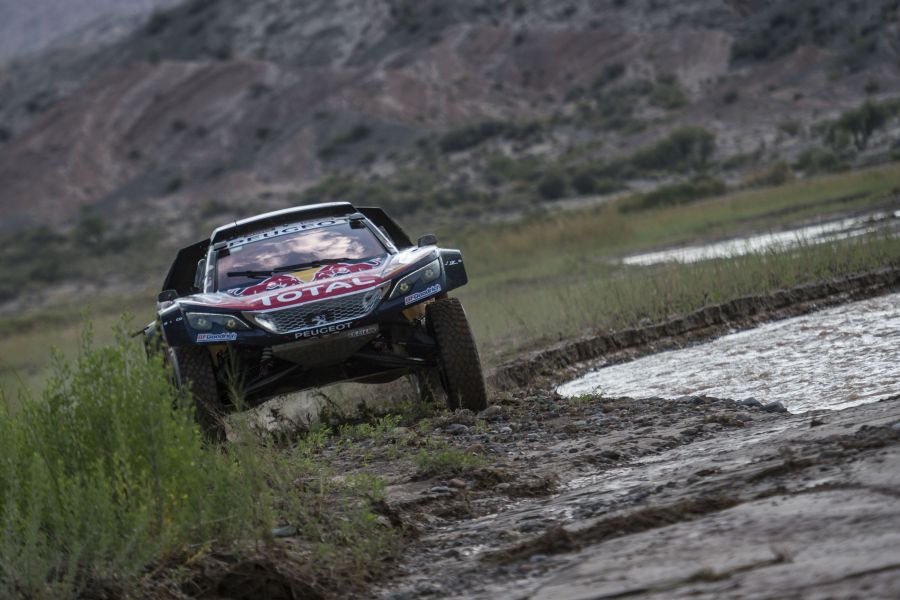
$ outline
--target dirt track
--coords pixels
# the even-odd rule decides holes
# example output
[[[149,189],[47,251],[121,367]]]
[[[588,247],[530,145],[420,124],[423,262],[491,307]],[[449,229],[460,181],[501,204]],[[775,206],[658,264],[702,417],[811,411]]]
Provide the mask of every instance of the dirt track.
[[[461,413],[444,421],[443,433],[455,446],[476,448],[492,458],[492,465],[448,479],[417,480],[396,472],[386,500],[393,519],[417,533],[396,578],[381,586],[381,597],[396,599],[439,597],[574,599],[634,597],[767,598],[897,598],[900,588],[900,397],[848,410],[793,415],[711,398],[687,397],[673,400],[595,399],[572,405],[544,393],[522,397],[506,396],[483,431],[474,431],[472,416]]]

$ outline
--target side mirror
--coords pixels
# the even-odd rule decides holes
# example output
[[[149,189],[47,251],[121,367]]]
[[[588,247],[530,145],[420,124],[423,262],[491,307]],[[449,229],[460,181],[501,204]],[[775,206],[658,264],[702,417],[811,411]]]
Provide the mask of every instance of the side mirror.
[[[178,298],[178,294],[176,290],[172,289],[168,289],[170,290],[165,290],[159,293],[158,300],[160,303],[165,302],[169,302],[173,301]]]
[[[198,261],[196,270],[195,275],[194,284],[194,288],[199,291],[203,291],[204,287],[205,276],[206,266],[206,259],[202,259]]]
[[[418,247],[421,247],[429,245],[437,245],[438,241],[436,234],[430,233],[432,234],[426,234],[419,237],[417,243]]]

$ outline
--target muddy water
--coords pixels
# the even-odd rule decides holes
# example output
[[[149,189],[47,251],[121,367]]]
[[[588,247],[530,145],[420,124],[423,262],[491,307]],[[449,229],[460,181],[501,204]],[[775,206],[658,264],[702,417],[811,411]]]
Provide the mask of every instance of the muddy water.
[[[852,217],[780,232],[767,233],[741,238],[737,238],[709,244],[669,249],[634,255],[622,259],[622,263],[628,265],[649,265],[667,262],[689,263],[718,258],[726,258],[774,250],[786,250],[803,245],[831,242],[854,237],[878,231],[896,231],[900,214],[900,210],[892,213],[880,212],[858,217]]]
[[[732,334],[701,345],[649,356],[628,363],[605,367],[559,387],[558,392],[568,397],[599,391],[605,396],[662,397],[669,398],[686,395],[705,395],[738,399],[752,397],[764,403],[779,401],[791,412],[797,413],[820,408],[839,409],[874,401],[900,393],[900,293],[858,302]]]

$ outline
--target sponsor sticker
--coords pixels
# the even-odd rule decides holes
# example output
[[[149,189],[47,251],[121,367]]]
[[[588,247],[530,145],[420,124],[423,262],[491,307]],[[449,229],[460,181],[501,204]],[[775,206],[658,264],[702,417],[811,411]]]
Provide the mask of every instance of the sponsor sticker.
[[[212,334],[208,333],[201,333],[197,334],[196,342],[200,343],[236,341],[237,337],[237,333],[233,332],[227,332],[225,333]]]
[[[340,323],[342,324],[337,324],[319,327],[300,332],[295,333],[295,339],[300,339],[318,336],[320,335],[340,332],[350,328],[350,323]]]
[[[297,233],[302,231],[346,223],[349,221],[343,218],[331,218],[321,220],[290,224],[270,230],[239,238],[228,240],[224,245],[230,250],[259,240],[272,238],[292,233]]]
[[[374,325],[356,329],[348,332],[346,336],[352,338],[357,337],[362,337],[370,335],[377,333],[379,329],[377,325]]]
[[[440,292],[442,288],[440,284],[435,284],[419,292],[408,295],[404,297],[404,304],[409,305],[431,296]]]
[[[380,280],[357,276],[348,281],[340,280],[329,283],[323,282],[318,284],[295,288],[276,295],[263,296],[259,301],[263,306],[269,307],[293,303],[299,300],[306,300],[318,297],[328,297],[344,290],[353,290],[371,287],[381,282]]]
[[[340,337],[343,338],[351,338],[362,337],[374,334],[378,332],[378,325],[368,326],[351,330],[348,330],[350,323],[343,323],[334,325],[316,328],[311,330],[295,333],[295,339],[300,339],[314,337],[319,335],[343,332]]]
[[[243,288],[230,289],[226,292],[234,296],[249,296],[278,290],[284,288],[314,282],[318,282],[340,276],[360,273],[374,269],[381,265],[383,257],[377,257],[363,262],[349,263],[335,263],[303,270],[292,273],[284,273],[276,274],[256,284]],[[321,286],[314,286],[312,295],[316,295]],[[327,287],[326,292],[331,288]]]

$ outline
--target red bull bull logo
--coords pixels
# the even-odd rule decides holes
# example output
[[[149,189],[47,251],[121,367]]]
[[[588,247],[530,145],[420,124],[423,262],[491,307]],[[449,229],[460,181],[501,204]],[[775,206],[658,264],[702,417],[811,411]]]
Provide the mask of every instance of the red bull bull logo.
[[[333,277],[357,273],[370,270],[381,265],[381,258],[379,257],[365,262],[355,263],[336,263],[326,265],[318,269],[313,278],[313,281],[319,281]]]
[[[228,291],[235,296],[247,296],[276,290],[303,283],[301,279],[289,274],[278,274],[268,278],[261,282],[245,288]]]

